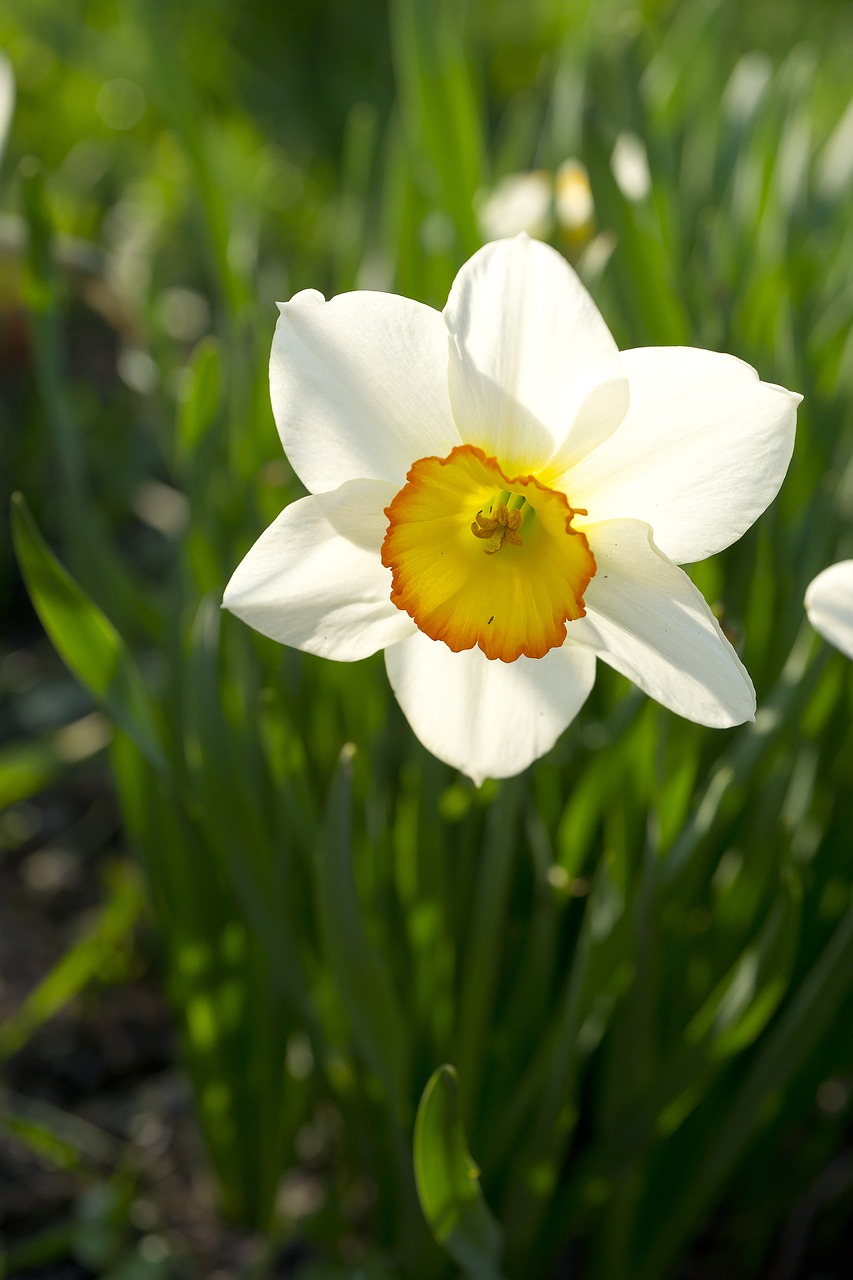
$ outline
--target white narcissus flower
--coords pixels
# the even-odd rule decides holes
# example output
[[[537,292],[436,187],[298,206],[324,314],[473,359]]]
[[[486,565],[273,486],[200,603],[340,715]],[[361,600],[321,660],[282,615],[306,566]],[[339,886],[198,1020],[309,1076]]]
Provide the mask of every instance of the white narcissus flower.
[[[853,659],[853,559],[834,564],[823,571],[810,583],[805,596],[805,607],[811,624],[821,636],[847,656]]]
[[[708,557],[740,537],[776,495],[792,453],[797,395],[759,380],[754,370],[734,357],[688,348],[635,349],[621,354],[589,295],[561,255],[523,236],[487,245],[460,269],[443,313],[402,297],[362,291],[325,299],[310,290],[281,306],[270,363],[272,403],[284,450],[310,495],[289,505],[253,546],[228,583],[223,604],[259,631],[281,642],[339,661],[361,659],[383,648],[392,689],[416,734],[433,753],[475,779],[512,776],[549,750],[586,700],[598,656],[672,711],[709,726],[728,726],[754,718],[755,698],[750,679],[698,590],[678,565]]]
[[[594,205],[588,172],[578,160],[570,159],[563,162],[554,174],[544,170],[510,173],[501,178],[491,190],[479,196],[477,202],[478,221],[484,239],[488,241],[511,237],[523,232],[535,238],[547,240],[556,228],[567,239],[577,246],[589,239],[594,229]]]
[[[485,240],[496,240],[524,232],[535,238],[546,239],[551,233],[553,222],[552,208],[554,193],[553,181],[549,172],[543,170],[506,174],[494,187],[478,201],[478,222]]]
[[[4,52],[0,51],[0,160],[2,160],[11,126],[14,113],[15,99],[15,79],[12,64]]]

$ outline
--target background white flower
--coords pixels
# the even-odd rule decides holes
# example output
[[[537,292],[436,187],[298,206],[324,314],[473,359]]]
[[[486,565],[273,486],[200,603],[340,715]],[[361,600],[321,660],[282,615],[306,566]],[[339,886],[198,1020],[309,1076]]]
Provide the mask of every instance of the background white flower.
[[[546,239],[551,233],[553,226],[553,179],[545,169],[508,174],[501,178],[490,191],[483,192],[477,202],[478,223],[485,240],[496,240],[524,232],[535,238]]]
[[[543,169],[506,174],[490,190],[479,192],[476,204],[478,222],[484,240],[491,241],[514,236],[523,232],[534,238],[548,240],[556,231],[576,249],[582,247],[594,232],[594,202],[587,169],[576,159],[568,159],[562,162],[555,173]]]
[[[815,630],[830,643],[853,660],[853,559],[834,564],[821,572],[809,585],[805,598],[805,607],[810,621]]]
[[[15,103],[15,79],[12,65],[7,55],[0,50],[0,161],[2,161],[13,119]]]
[[[611,169],[617,183],[626,199],[636,202],[644,200],[651,190],[652,182],[647,153],[644,143],[638,135],[631,132],[623,132],[618,137],[611,156]]]
[[[550,748],[588,696],[598,656],[669,708],[700,723],[725,727],[754,717],[752,683],[704,600],[679,565],[709,556],[739,538],[776,495],[792,453],[797,395],[760,381],[752,368],[727,355],[685,348],[619,350],[593,302],[565,260],[551,248],[524,236],[487,245],[461,268],[442,314],[406,298],[360,291],[326,301],[311,290],[282,305],[270,362],[272,407],[287,456],[311,495],[289,506],[252,548],[227,585],[225,607],[276,640],[334,659],[355,660],[383,648],[391,685],[415,733],[432,752],[478,781],[517,773]],[[500,504],[522,512],[513,540]]]

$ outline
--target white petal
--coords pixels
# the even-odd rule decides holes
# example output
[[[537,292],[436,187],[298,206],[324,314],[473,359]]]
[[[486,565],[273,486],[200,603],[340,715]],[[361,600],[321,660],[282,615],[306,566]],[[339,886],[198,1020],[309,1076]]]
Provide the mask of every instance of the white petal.
[[[402,709],[417,737],[435,756],[470,776],[478,786],[488,777],[501,778],[516,775],[549,750],[583,705],[594,683],[595,659],[591,651],[569,645],[550,651],[543,659],[520,658],[511,664],[489,660],[477,649],[457,653],[419,632],[407,640],[386,650],[385,659],[390,682]]]
[[[627,387],[616,344],[588,293],[562,256],[545,244],[521,236],[484,246],[459,270],[443,314],[452,338],[449,387],[454,414],[463,439],[497,457],[507,472],[525,472],[542,469],[556,453],[563,468],[580,458],[615,430],[627,406]]]
[[[317,291],[306,291],[281,307],[270,358],[270,385],[272,405],[281,440],[291,465],[310,492],[330,491],[346,481],[359,478],[388,480],[399,490],[414,460],[434,454],[445,456],[460,441],[450,409],[447,385],[448,337],[439,312],[403,297],[363,291],[340,295],[327,303]]]
[[[347,661],[360,659],[411,634],[415,624],[390,602],[391,574],[380,562],[380,548],[388,524],[383,509],[394,497],[394,485],[376,481],[351,481],[333,492],[306,497],[288,506],[253,546],[230,579],[222,604],[258,631],[278,641],[324,657]]]
[[[569,640],[591,645],[597,655],[634,682],[649,695],[678,714],[703,724],[722,728],[754,718],[755,694],[747,673],[698,590],[683,571],[669,561],[655,548],[649,527],[638,521],[613,521],[603,525],[587,525],[584,530],[595,555],[597,570],[585,594],[587,617],[568,624]]]
[[[15,78],[12,63],[4,53],[0,51],[0,160],[3,157],[14,113],[15,101]]]
[[[847,560],[833,565],[821,572],[808,587],[805,598],[805,605],[811,625],[829,642],[853,660],[853,560]]]
[[[724,548],[741,536],[774,498],[785,475],[793,448],[798,396],[772,384],[762,383],[752,367],[730,356],[692,348],[646,348],[621,353],[630,384],[630,409],[616,432],[559,480],[573,506],[585,507],[595,521],[634,517],[651,524],[656,545],[675,563],[695,562]]]

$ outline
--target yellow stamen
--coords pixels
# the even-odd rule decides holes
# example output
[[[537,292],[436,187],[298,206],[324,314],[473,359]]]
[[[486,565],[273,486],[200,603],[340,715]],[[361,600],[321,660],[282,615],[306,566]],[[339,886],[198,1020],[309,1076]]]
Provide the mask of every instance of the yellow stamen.
[[[481,510],[477,512],[475,523],[471,524],[471,531],[477,538],[490,540],[493,545],[484,549],[484,554],[493,555],[503,547],[505,540],[518,547],[524,546],[522,540],[517,531],[522,524],[522,511],[517,508],[510,511],[500,502],[492,508],[493,515],[486,517]]]

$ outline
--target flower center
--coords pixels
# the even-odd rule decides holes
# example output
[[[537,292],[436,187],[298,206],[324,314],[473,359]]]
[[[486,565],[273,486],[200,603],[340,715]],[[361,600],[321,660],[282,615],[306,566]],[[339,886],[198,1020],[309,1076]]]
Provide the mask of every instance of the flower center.
[[[421,631],[458,652],[478,646],[488,658],[511,662],[521,656],[540,657],[565,641],[567,622],[585,616],[583,594],[595,572],[595,561],[584,534],[571,526],[574,515],[587,513],[572,508],[564,494],[546,487],[532,475],[508,477],[495,459],[473,445],[456,447],[446,458],[428,457],[414,462],[405,484],[385,511],[389,524],[382,547],[382,563],[392,571],[391,601],[411,616]]]
[[[501,549],[506,541],[515,546],[522,547],[523,543],[518,531],[521,525],[525,513],[523,508],[531,509],[524,498],[516,499],[516,495],[501,493],[490,504],[488,514],[478,511],[475,519],[470,528],[475,537],[488,541],[490,545],[484,548],[485,554],[492,555]]]

